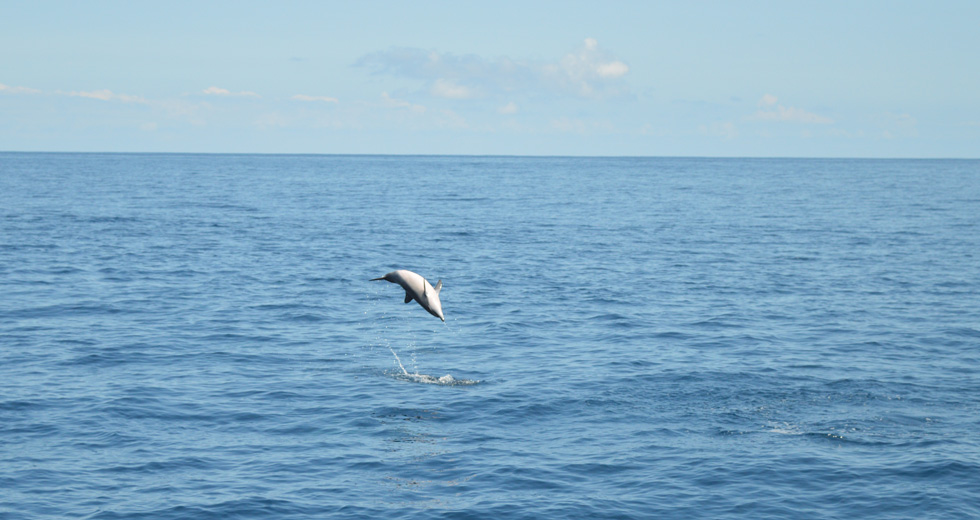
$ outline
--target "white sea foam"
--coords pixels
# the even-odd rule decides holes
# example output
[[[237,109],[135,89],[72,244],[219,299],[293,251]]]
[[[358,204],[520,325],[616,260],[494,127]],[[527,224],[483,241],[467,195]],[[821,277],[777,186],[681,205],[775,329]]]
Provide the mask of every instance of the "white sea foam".
[[[392,374],[395,378],[400,380],[419,383],[449,386],[458,386],[473,385],[479,383],[479,380],[457,379],[450,374],[439,377],[423,374],[417,372],[411,373],[405,368],[396,352],[390,346],[388,347],[394,356],[402,372],[401,374]]]
[[[767,431],[770,433],[786,435],[802,435],[804,432],[797,426],[784,422],[782,423],[775,423],[768,425]]]

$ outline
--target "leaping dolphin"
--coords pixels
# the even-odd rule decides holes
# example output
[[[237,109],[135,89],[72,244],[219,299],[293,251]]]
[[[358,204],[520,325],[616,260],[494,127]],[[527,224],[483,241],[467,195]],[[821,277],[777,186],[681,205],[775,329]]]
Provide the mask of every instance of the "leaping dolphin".
[[[393,283],[399,284],[406,292],[404,303],[409,303],[414,299],[428,312],[445,322],[439,296],[442,286],[440,279],[434,287],[423,277],[411,271],[405,270],[397,270],[378,278],[372,279],[370,281],[384,280]]]

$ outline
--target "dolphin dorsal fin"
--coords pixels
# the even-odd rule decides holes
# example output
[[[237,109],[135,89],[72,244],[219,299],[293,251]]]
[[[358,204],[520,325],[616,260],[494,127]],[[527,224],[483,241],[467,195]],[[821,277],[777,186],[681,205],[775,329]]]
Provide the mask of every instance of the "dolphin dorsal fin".
[[[439,280],[434,288],[435,293],[438,294],[440,293],[442,286],[442,282],[443,281]]]
[[[411,302],[413,298],[411,294],[410,293],[406,291],[406,293],[404,303],[406,303],[406,304]]]

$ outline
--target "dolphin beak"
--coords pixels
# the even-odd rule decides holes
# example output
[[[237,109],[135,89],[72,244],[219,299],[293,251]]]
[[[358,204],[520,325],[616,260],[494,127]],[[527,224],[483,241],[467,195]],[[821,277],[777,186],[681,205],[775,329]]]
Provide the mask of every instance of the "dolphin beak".
[[[371,279],[368,281],[373,281],[384,280],[384,277],[381,277],[377,278]]]

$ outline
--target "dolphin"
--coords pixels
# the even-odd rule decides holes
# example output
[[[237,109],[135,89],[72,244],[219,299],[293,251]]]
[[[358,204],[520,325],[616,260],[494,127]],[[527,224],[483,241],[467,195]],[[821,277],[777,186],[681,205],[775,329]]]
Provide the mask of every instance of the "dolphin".
[[[406,292],[404,303],[409,303],[414,299],[428,312],[445,322],[439,296],[443,284],[440,279],[434,287],[422,276],[407,270],[397,270],[378,278],[371,279],[370,281],[382,280],[399,284]]]

